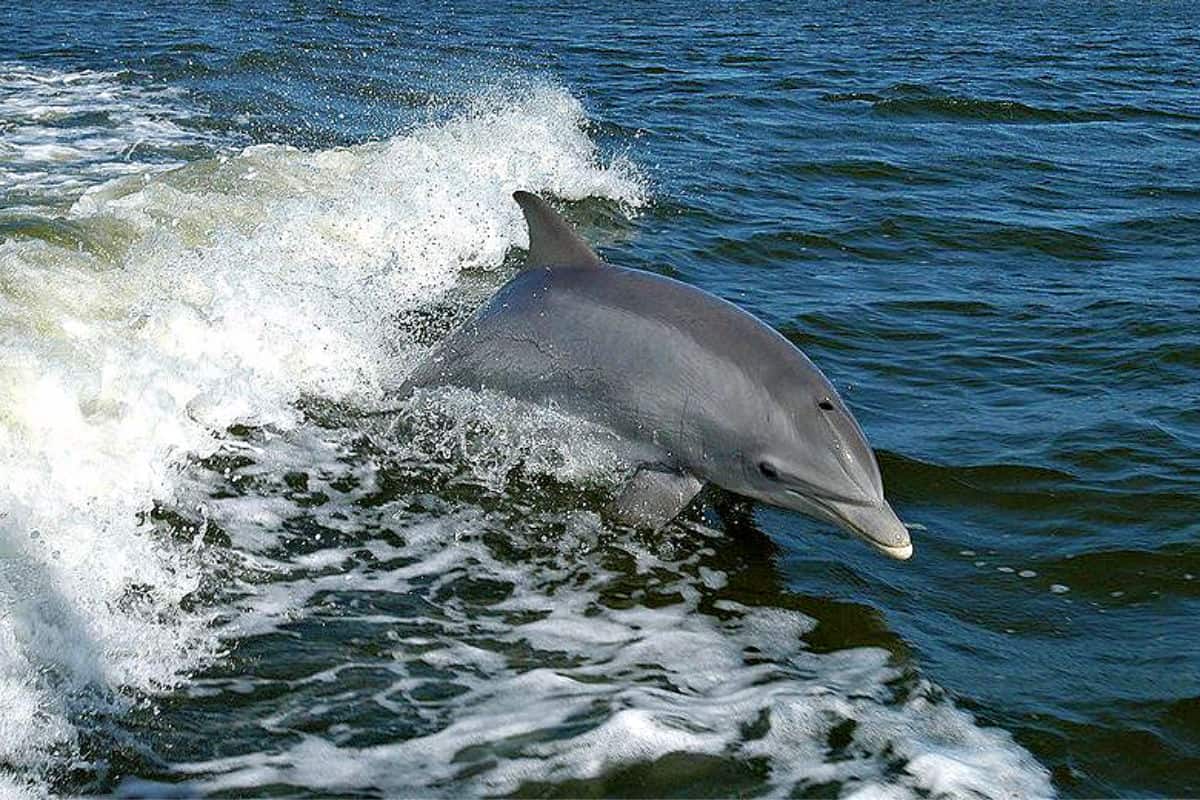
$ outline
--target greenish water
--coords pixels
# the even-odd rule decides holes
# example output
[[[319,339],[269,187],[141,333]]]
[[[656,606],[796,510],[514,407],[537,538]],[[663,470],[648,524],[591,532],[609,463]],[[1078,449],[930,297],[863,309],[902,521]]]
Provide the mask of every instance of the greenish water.
[[[1200,46],[1191,5],[638,5],[442,7],[307,3],[190,6],[98,4],[86,8],[13,6],[0,11],[0,537],[0,794],[463,796],[1190,796],[1200,789],[1200,105]],[[610,262],[670,274],[736,302],[784,332],[833,379],[877,449],[889,498],[912,530],[916,557],[900,564],[795,513],[755,506],[721,519],[715,492],[656,537],[611,529],[596,514],[624,472],[602,432],[553,413],[457,394],[419,396],[389,430],[361,413],[383,408],[417,358],[518,268],[525,229],[509,194],[518,187],[550,194]]]

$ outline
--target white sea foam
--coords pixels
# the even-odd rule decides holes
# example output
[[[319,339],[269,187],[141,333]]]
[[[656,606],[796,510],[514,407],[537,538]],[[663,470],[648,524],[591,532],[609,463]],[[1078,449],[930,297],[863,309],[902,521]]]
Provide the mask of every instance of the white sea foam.
[[[195,118],[179,92],[164,88],[151,89],[123,81],[117,73],[89,70],[67,71],[0,63],[0,197],[5,205],[29,205],[68,200],[83,188],[121,175],[138,174],[179,165],[182,151],[207,144],[211,138],[188,124]]]
[[[119,791],[130,795],[166,791],[238,793],[268,783],[336,793],[363,789],[393,795],[503,795],[539,783],[594,779],[632,765],[680,754],[761,766],[767,796],[789,796],[795,789],[833,783],[860,797],[1031,797],[1052,795],[1046,772],[1003,731],[983,727],[925,682],[905,679],[884,650],[869,647],[814,654],[804,642],[817,621],[798,612],[719,599],[705,612],[704,591],[723,580],[712,565],[715,532],[696,531],[640,548],[626,538],[617,547],[634,549],[644,577],[627,607],[602,603],[600,594],[624,576],[606,567],[605,529],[593,514],[570,513],[563,538],[544,548],[537,523],[527,526],[469,505],[439,509],[435,516],[411,515],[402,499],[378,507],[357,501],[376,493],[372,471],[338,462],[339,442],[290,435],[267,446],[262,463],[246,467],[246,475],[268,478],[284,462],[307,452],[313,485],[334,500],[303,515],[323,527],[345,524],[359,532],[352,549],[372,551],[373,561],[332,543],[325,554],[279,565],[274,580],[242,584],[238,617],[223,630],[234,639],[280,630],[316,614],[361,625],[377,625],[377,639],[391,642],[390,659],[346,659],[345,667],[385,674],[390,685],[375,692],[370,705],[397,716],[419,714],[422,731],[381,744],[355,747],[345,741],[365,732],[345,723],[314,733],[326,709],[284,702],[272,718],[261,722],[264,736],[285,736],[283,748],[173,765],[176,772],[197,776],[182,786],[168,787],[131,779]],[[413,615],[356,613],[374,597],[421,598]],[[246,499],[210,503],[209,513],[228,530],[244,529]],[[458,601],[454,587],[471,580],[506,586],[495,599]],[[325,669],[288,680],[295,693],[339,677]],[[422,703],[421,689],[439,682],[457,687],[451,698]],[[531,555],[514,559],[487,542],[491,530]],[[371,537],[370,532],[387,528],[403,534],[400,546]],[[332,693],[337,702],[351,704],[357,680]],[[355,488],[341,494],[334,485],[349,471]],[[337,635],[309,647],[343,647]],[[388,558],[409,566],[378,568]],[[647,604],[648,596],[675,599]]]
[[[563,90],[543,86],[485,96],[460,116],[374,145],[311,153],[275,146],[255,147],[151,178],[144,172],[90,188],[64,218],[83,242],[66,247],[33,237],[0,243],[0,700],[0,763],[25,778],[47,768],[50,751],[70,752],[87,709],[119,710],[129,694],[171,686],[217,647],[205,613],[182,611],[204,577],[206,551],[185,541],[162,541],[141,518],[155,500],[173,499],[184,459],[212,452],[236,421],[292,430],[301,418],[294,404],[303,396],[368,403],[399,378],[417,347],[393,338],[396,317],[453,289],[464,269],[493,269],[526,234],[510,192],[523,187],[573,199],[600,195],[634,206],[642,201],[641,181],[627,164],[601,164],[578,102]],[[46,75],[16,72],[36,96],[7,93],[5,102],[34,121],[58,106],[79,107],[86,95],[112,105],[113,137],[172,135],[169,118],[142,125],[138,100],[96,86],[110,78],[89,73]],[[108,144],[65,140],[25,152],[27,159],[54,159],[65,180],[90,181],[92,161],[107,163]]]

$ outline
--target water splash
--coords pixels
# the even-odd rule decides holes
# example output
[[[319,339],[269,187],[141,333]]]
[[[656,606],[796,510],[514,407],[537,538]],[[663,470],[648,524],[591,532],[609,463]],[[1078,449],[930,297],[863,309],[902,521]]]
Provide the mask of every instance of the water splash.
[[[80,720],[92,710],[132,704],[140,694],[169,687],[215,652],[209,612],[189,610],[205,571],[202,537],[167,540],[153,536],[145,514],[158,502],[172,499],[183,461],[212,453],[236,422],[293,429],[303,417],[296,404],[303,396],[368,404],[399,378],[418,346],[392,339],[396,317],[453,289],[463,269],[493,269],[526,234],[510,192],[525,187],[575,199],[600,195],[635,207],[644,200],[641,179],[627,163],[603,163],[585,130],[586,116],[580,103],[560,88],[536,85],[520,95],[490,92],[449,121],[361,147],[308,153],[281,146],[261,146],[193,163],[154,178],[143,172],[87,189],[66,214],[0,244],[0,298],[4,335],[0,340],[0,580],[0,696],[7,698],[0,762],[25,773],[44,768],[50,751],[73,749]],[[78,236],[66,244],[44,231],[65,225]],[[74,81],[44,82],[74,93]]]

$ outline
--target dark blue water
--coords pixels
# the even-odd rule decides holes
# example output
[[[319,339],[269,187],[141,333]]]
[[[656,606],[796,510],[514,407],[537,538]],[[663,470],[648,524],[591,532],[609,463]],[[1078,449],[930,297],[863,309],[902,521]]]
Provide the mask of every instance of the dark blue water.
[[[299,3],[5,8],[0,14],[0,178],[0,321],[13,390],[0,391],[5,470],[33,477],[2,499],[5,700],[38,731],[28,746],[6,731],[0,762],[15,792],[206,793],[847,796],[862,789],[929,795],[1181,796],[1200,793],[1200,45],[1191,4],[591,4],[588,8]],[[479,415],[477,402],[430,402],[402,443],[364,437],[355,413],[385,406],[396,376],[516,268],[522,227],[503,199],[516,187],[549,193],[611,262],[673,275],[738,303],[785,333],[835,381],[877,450],[890,500],[914,531],[915,559],[895,564],[799,515],[762,507],[737,524],[701,510],[664,540],[646,541],[577,515],[606,498],[619,470],[562,419],[517,425],[523,411]],[[103,542],[61,573],[47,541],[77,542],[81,530]],[[129,634],[141,621],[163,636],[149,644]],[[113,479],[62,477],[85,463]],[[100,590],[81,578],[120,563]],[[148,645],[180,653],[144,664]]]

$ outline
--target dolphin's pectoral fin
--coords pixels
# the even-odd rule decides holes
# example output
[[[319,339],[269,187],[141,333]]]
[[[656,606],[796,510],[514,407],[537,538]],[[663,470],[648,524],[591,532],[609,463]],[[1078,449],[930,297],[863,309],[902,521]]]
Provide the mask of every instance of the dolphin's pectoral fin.
[[[659,529],[676,517],[687,506],[703,487],[703,482],[689,474],[648,467],[642,467],[627,481],[609,508],[610,513],[617,521],[629,525]]]
[[[593,268],[602,266],[601,260],[582,238],[575,232],[569,224],[538,196],[525,191],[516,191],[513,196],[521,208],[527,223],[530,243],[526,268],[548,267],[571,268]]]

